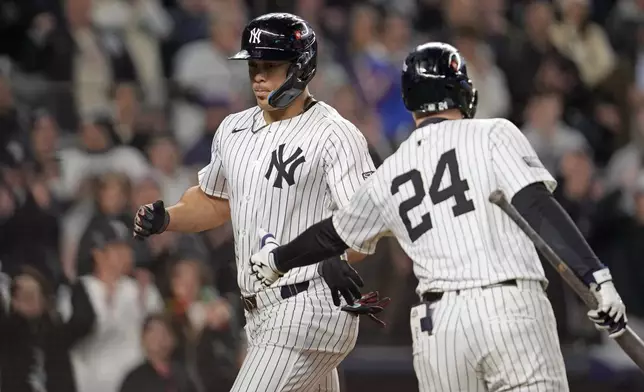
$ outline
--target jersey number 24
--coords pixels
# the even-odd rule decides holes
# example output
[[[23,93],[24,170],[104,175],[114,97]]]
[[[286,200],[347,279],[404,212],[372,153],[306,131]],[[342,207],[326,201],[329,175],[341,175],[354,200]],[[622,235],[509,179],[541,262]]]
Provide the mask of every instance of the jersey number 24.
[[[455,150],[453,149],[442,154],[438,161],[429,189],[429,194],[431,201],[435,205],[454,197],[455,204],[452,208],[454,218],[475,210],[473,201],[467,199],[465,193],[469,188],[467,180],[460,178],[459,167]],[[414,195],[399,205],[399,215],[406,228],[411,241],[415,241],[425,233],[433,228],[432,220],[429,212],[422,215],[419,225],[413,226],[409,217],[409,211],[421,204],[427,195],[421,174],[417,169],[413,169],[394,178],[391,185],[391,195],[397,194],[401,186],[410,181],[414,189]],[[449,172],[451,184],[443,189],[439,189],[441,180],[446,170]]]

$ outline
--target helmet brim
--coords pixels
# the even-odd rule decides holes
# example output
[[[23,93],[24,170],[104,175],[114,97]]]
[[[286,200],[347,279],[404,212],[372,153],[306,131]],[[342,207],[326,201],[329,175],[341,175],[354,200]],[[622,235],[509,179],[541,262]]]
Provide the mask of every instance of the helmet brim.
[[[246,50],[241,50],[234,55],[228,58],[230,60],[246,60],[251,59],[250,53]]]
[[[234,55],[228,58],[230,60],[253,60],[276,61],[291,61],[297,58],[298,54],[292,51],[275,49],[276,48],[256,48],[249,51],[244,49],[238,52]]]

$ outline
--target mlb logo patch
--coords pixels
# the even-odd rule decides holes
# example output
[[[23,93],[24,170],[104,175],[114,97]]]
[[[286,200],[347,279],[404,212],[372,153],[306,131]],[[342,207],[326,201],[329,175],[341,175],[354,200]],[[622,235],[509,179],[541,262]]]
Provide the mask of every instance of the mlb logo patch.
[[[525,163],[530,167],[535,168],[544,168],[542,164],[539,159],[535,156],[527,156],[522,158]]]

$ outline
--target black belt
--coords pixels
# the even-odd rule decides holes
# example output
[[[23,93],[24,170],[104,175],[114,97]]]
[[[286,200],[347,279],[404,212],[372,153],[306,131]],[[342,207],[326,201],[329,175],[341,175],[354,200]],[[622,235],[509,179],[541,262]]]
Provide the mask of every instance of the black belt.
[[[303,281],[305,282],[298,283],[282,286],[280,286],[280,294],[283,300],[287,299],[307,290],[309,287],[310,281]],[[243,296],[241,297],[243,305],[245,310],[249,312],[257,309],[257,299],[255,294],[250,296]]]
[[[445,292],[426,292],[421,295],[423,302],[433,303],[440,300],[443,296]],[[502,286],[517,286],[517,282],[514,278],[510,280],[508,280],[482,287],[480,287],[484,289]],[[462,290],[455,290],[456,294],[459,295]]]

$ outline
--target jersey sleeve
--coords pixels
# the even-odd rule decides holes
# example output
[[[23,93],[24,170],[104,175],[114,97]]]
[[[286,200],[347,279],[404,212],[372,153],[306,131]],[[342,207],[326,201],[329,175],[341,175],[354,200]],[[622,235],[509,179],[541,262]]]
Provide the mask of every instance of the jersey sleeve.
[[[502,120],[491,130],[490,143],[492,165],[498,188],[504,191],[510,201],[518,191],[533,183],[543,182],[551,193],[557,186],[556,181],[541,162],[532,146],[522,132],[508,120]]]
[[[372,182],[369,181],[359,188],[348,204],[334,213],[332,220],[335,229],[338,235],[344,242],[348,246],[354,250],[364,254],[374,254],[376,245],[380,237],[385,236],[389,231],[377,205],[374,201],[371,195],[372,191]]]
[[[227,183],[224,173],[220,150],[220,142],[224,121],[220,126],[214,136],[211,151],[211,162],[198,172],[198,183],[203,192],[211,196],[227,199],[229,198],[228,192]]]
[[[359,130],[348,122],[338,122],[331,125],[331,132],[325,143],[325,171],[326,181],[331,193],[334,204],[333,209],[339,208],[348,205],[350,199],[360,186],[376,170],[369,152],[367,141]]]

